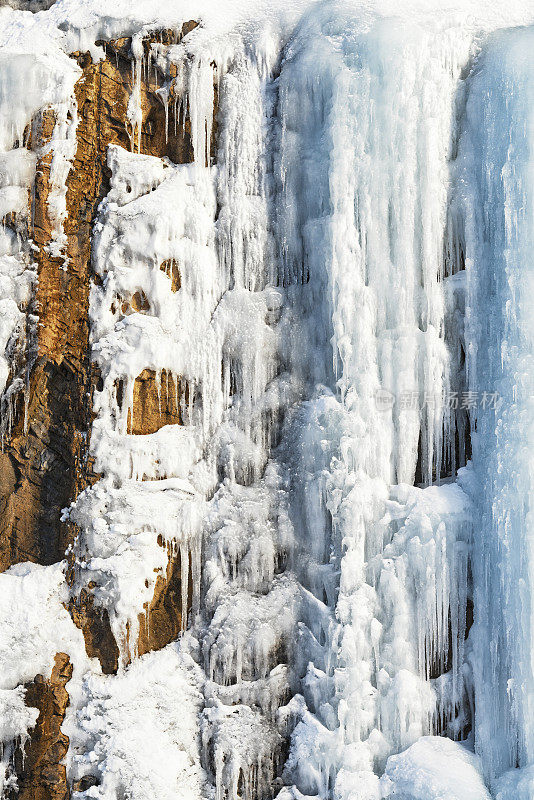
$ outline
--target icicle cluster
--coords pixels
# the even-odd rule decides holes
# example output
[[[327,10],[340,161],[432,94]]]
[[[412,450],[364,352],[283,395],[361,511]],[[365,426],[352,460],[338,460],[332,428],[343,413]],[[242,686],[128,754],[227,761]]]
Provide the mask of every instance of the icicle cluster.
[[[96,218],[91,255],[96,279],[90,295],[91,353],[97,373],[90,450],[99,479],[64,513],[81,531],[72,551],[75,595],[90,585],[97,608],[105,609],[120,650],[119,674],[105,677],[84,655],[79,633],[64,612],[63,564],[41,571],[16,567],[6,577],[9,597],[45,586],[46,615],[38,654],[23,646],[24,672],[2,660],[1,702],[10,717],[1,738],[23,738],[34,717],[24,707],[20,683],[48,665],[58,641],[50,620],[56,614],[76,668],[65,727],[71,741],[67,764],[78,798],[214,797],[218,800],[303,800],[382,800],[399,796],[454,800],[489,800],[482,774],[499,800],[531,797],[534,755],[530,537],[532,358],[530,255],[534,246],[531,137],[534,77],[528,57],[532,30],[505,32],[485,42],[478,29],[504,25],[499,8],[486,9],[487,23],[451,11],[397,18],[380,9],[335,3],[301,7],[256,21],[213,22],[208,8],[202,25],[180,40],[185,11],[166,10],[160,21],[176,26],[175,44],[146,44],[154,15],[144,10],[126,24],[90,5],[82,22],[67,22],[53,6],[46,40],[101,56],[96,39],[126,34],[132,37],[132,91],[125,122],[132,152],[111,145],[107,156],[112,182]],[[33,78],[32,88],[0,126],[0,212],[24,217],[35,164],[21,137],[43,99],[56,110],[51,181],[52,256],[64,257],[65,183],[76,143],[75,67],[52,66],[44,50],[32,64],[9,58],[0,78],[0,107],[23,73]],[[17,349],[34,278],[20,230],[6,225],[0,233],[0,389],[11,379],[1,409],[9,426],[9,396],[22,386]],[[152,81],[165,108],[166,130],[190,130],[195,162],[183,165],[142,154],[142,81]],[[140,632],[150,633],[150,606],[157,584],[179,558],[182,637],[158,652],[136,657]],[[157,396],[156,417],[174,407],[173,424],[148,426],[138,396],[141,378]],[[8,653],[17,639],[12,630],[1,642]],[[6,766],[12,759],[13,742],[2,751]],[[519,11],[514,21],[533,22]]]
[[[455,421],[446,399],[462,388],[446,342],[446,303],[452,291],[445,287],[444,237],[448,200],[445,180],[452,146],[456,86],[469,54],[470,38],[458,27],[438,34],[415,25],[347,16],[323,8],[305,20],[287,50],[279,82],[279,177],[281,189],[278,211],[284,283],[304,285],[288,292],[306,336],[315,343],[308,362],[298,337],[290,340],[295,368],[326,383],[296,421],[291,449],[303,455],[293,467],[304,506],[295,535],[306,555],[303,581],[311,588],[307,652],[313,654],[301,686],[306,703],[295,731],[287,772],[305,795],[379,797],[378,776],[390,754],[406,748],[424,734],[445,732],[460,738],[469,722],[464,655],[472,515],[469,499],[458,485],[411,488],[414,479],[428,485],[447,473],[443,453],[455,449]]]

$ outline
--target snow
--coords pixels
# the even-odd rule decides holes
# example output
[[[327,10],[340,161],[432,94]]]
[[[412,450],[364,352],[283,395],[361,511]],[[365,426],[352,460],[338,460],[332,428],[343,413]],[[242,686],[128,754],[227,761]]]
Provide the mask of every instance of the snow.
[[[3,743],[11,740],[20,738],[24,744],[26,740],[28,729],[34,726],[39,713],[37,709],[31,708],[24,703],[25,691],[23,687],[18,687],[11,690],[4,689],[0,690],[0,705],[2,724],[0,731],[0,737]],[[7,766],[5,760],[1,763],[4,771]]]
[[[97,669],[97,664],[91,665],[86,655],[82,632],[75,627],[65,605],[68,599],[68,588],[65,582],[65,562],[46,567],[27,563],[15,565],[0,575],[0,738],[1,748],[0,771],[0,789],[16,788],[16,777],[11,771],[10,765],[16,743],[23,749],[28,739],[28,730],[34,727],[39,711],[26,705],[24,683],[30,682],[39,674],[46,679],[50,677],[56,652],[68,653],[73,665],[73,675],[66,687],[74,703],[82,676],[88,668]]]
[[[200,765],[199,748],[199,733],[197,715],[201,702],[199,670],[190,657],[182,655],[178,647],[170,645],[162,650],[142,656],[125,671],[115,676],[100,676],[88,674],[83,683],[81,702],[75,725],[66,726],[65,731],[72,736],[72,780],[84,779],[88,788],[72,793],[75,800],[89,799],[112,800],[123,795],[135,800],[158,797],[164,800],[194,800],[203,797],[204,774]]]
[[[389,758],[385,772],[380,782],[381,798],[396,798],[404,800],[491,800],[482,778],[480,760],[461,745],[445,738],[437,737],[423,737],[404,752]]]
[[[69,654],[85,653],[82,633],[74,625],[64,604],[68,599],[68,591],[64,578],[65,562],[45,567],[26,562],[12,567],[0,575],[0,617],[2,621],[0,645],[0,677],[2,689],[15,689],[18,684],[31,681],[38,674],[42,674],[45,679],[51,676],[55,653],[62,652]],[[88,664],[86,656],[75,668],[80,669]]]
[[[76,577],[73,593],[91,583],[96,604],[107,610],[113,632],[124,660],[135,654],[140,623],[138,615],[145,614],[153,596],[157,579],[165,576],[169,560],[179,552],[182,564],[191,564],[193,585],[194,607],[198,607],[198,589],[200,566],[200,555],[198,542],[202,504],[194,501],[194,492],[190,484],[175,478],[168,478],[155,486],[153,482],[125,481],[119,489],[103,479],[81,494],[68,517],[85,532],[74,545]],[[184,570],[184,577],[182,581],[183,607],[187,606],[188,588],[188,570]],[[145,624],[150,627],[149,613]],[[186,617],[184,613],[183,625],[185,629]]]
[[[530,800],[534,791],[534,768],[531,766],[520,769],[514,769],[505,773],[496,781],[495,788],[495,800]]]
[[[67,588],[63,566],[18,565],[1,576],[2,651],[18,658],[0,657],[2,739],[24,739],[35,714],[24,705],[22,683],[50,671],[56,651],[68,652],[75,666],[64,729],[71,741],[67,761],[70,779],[81,782],[76,798],[163,797],[260,800],[279,790],[279,800],[386,800],[488,800],[487,780],[496,800],[529,796],[534,756],[530,530],[532,389],[532,97],[531,28],[495,33],[496,28],[534,24],[534,12],[522,2],[334,2],[155,1],[58,0],[45,12],[0,8],[0,216],[15,213],[23,226],[36,162],[24,147],[26,127],[41,108],[55,113],[49,205],[53,257],[65,259],[66,180],[75,154],[77,113],[72,89],[81,71],[67,53],[80,50],[102,59],[100,39],[132,35],[132,90],[125,123],[132,150],[109,147],[110,191],[100,205],[94,226],[90,299],[90,355],[101,376],[94,398],[90,451],[99,480],[80,494],[63,514],[80,532],[70,552],[75,581]],[[9,428],[13,394],[26,386],[24,325],[36,276],[21,230],[0,230],[0,389],[4,389],[2,430]],[[182,586],[184,608],[191,588],[193,607],[177,643],[137,659],[137,637],[158,580],[177,556],[192,569]],[[165,79],[159,91],[169,127],[189,118],[195,162],[180,165],[142,154],[140,88],[143,72],[155,63]],[[62,605],[90,584],[97,606],[106,609],[121,654],[118,675],[106,676],[85,655],[83,639]],[[132,433],[134,384],[144,370],[154,371],[157,394],[175,392],[182,420],[143,436]],[[202,23],[176,45],[154,45],[146,59],[142,39],[152,29],[175,27],[193,19]],[[499,393],[501,409],[449,402],[465,394]],[[214,94],[218,93],[217,153],[211,157]],[[163,267],[171,262],[180,270],[178,292]],[[147,301],[135,312],[131,299],[139,291]]]
[[[28,739],[28,730],[34,726],[39,715],[39,711],[26,705],[25,700],[25,690],[22,686],[15,689],[0,689],[0,739],[1,745],[0,768],[0,790],[3,794],[17,785],[16,778],[11,769],[11,763],[14,751],[13,742],[20,742],[20,746],[24,748]]]

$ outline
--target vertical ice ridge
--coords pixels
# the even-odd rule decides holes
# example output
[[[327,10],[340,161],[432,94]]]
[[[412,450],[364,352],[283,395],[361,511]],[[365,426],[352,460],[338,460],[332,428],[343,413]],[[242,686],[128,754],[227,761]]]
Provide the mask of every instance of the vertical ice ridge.
[[[336,610],[324,642],[319,628],[312,624],[310,642],[316,666],[308,668],[302,692],[315,716],[304,711],[294,733],[288,771],[304,794],[378,797],[378,778],[389,754],[411,745],[418,737],[445,728],[451,736],[462,736],[461,709],[466,701],[463,670],[471,517],[469,501],[460,487],[412,488],[417,466],[426,485],[441,477],[442,428],[447,428],[443,397],[450,393],[450,360],[444,337],[445,308],[443,246],[448,197],[447,181],[453,134],[453,115],[459,75],[469,56],[470,36],[459,27],[435,31],[387,20],[344,17],[323,6],[304,20],[287,50],[280,77],[279,232],[285,279],[303,325],[314,290],[324,292],[313,314],[315,347],[304,362],[295,333],[291,355],[296,370],[319,375],[331,388],[317,393],[306,418],[305,462],[313,466],[303,489],[322,492],[315,521],[304,515],[296,532],[297,542],[325,566],[339,570],[338,601],[328,600],[328,592],[315,582],[317,602]],[[449,624],[457,636],[449,666]],[[435,687],[430,679],[451,669],[449,684],[445,678]],[[305,274],[299,297],[292,286]]]
[[[286,727],[278,712],[290,696],[293,676],[295,621],[298,615],[299,587],[289,569],[293,544],[293,529],[289,518],[286,470],[270,456],[279,434],[281,412],[298,396],[298,387],[287,371],[282,351],[285,317],[283,292],[273,284],[274,241],[270,223],[272,181],[269,162],[273,105],[269,52],[263,56],[239,44],[219,83],[219,127],[217,169],[217,242],[219,267],[224,290],[213,319],[224,337],[221,358],[225,410],[216,436],[219,483],[206,517],[201,648],[206,677],[206,706],[201,724],[205,764],[213,774],[217,800],[239,796],[249,800],[271,797],[282,766]]]
[[[529,54],[533,39],[531,29],[504,32],[493,37],[481,55],[469,83],[465,130],[460,149],[468,276],[466,323],[469,344],[469,388],[489,398],[477,411],[473,429],[473,461],[479,484],[475,496],[481,524],[475,543],[475,571],[476,644],[475,648],[476,740],[488,774],[493,778],[509,767],[526,767],[534,760],[534,732],[532,721],[534,695],[531,550],[532,465],[529,450],[532,442],[533,344],[531,297],[533,287],[532,264],[534,197],[532,177],[534,74]],[[498,395],[497,409],[491,395]]]

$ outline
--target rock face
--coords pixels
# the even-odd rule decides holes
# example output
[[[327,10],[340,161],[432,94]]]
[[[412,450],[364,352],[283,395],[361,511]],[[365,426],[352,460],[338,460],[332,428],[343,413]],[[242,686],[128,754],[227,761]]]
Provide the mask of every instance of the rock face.
[[[179,267],[174,259],[170,259],[165,261],[160,265],[160,269],[170,278],[171,282],[171,288],[173,292],[177,292],[180,288],[181,282]]]
[[[173,556],[171,551],[165,576],[159,576],[157,580],[153,598],[145,614],[140,616],[140,631],[138,641],[138,655],[143,655],[153,650],[161,649],[178,637],[182,629],[184,610],[182,606],[182,589],[183,571],[180,552]],[[188,574],[188,601],[185,617],[189,613],[192,603],[192,590],[191,567],[190,562],[187,566]]]
[[[144,370],[136,379],[134,384],[133,405],[129,412],[128,419],[128,433],[138,435],[154,433],[166,424],[183,424],[180,409],[180,398],[182,394],[179,383],[172,375],[163,370],[159,379],[154,370]]]
[[[86,651],[89,657],[99,659],[103,674],[116,674],[118,667],[119,651],[111,630],[108,612],[104,609],[95,608],[94,597],[90,591],[83,589],[77,598],[72,598],[69,605],[70,614],[76,626],[83,631]]]
[[[127,109],[132,90],[132,67],[129,38],[103,44],[107,58],[94,65],[88,53],[75,55],[83,72],[75,87],[78,118],[75,157],[66,181],[66,259],[50,256],[54,225],[49,217],[50,167],[53,154],[49,147],[56,120],[48,110],[35,119],[28,144],[38,157],[29,234],[37,247],[34,255],[38,265],[37,311],[39,315],[38,350],[30,378],[27,408],[28,431],[24,430],[24,404],[20,401],[11,440],[0,457],[0,565],[2,569],[25,559],[48,565],[62,559],[73,534],[60,520],[62,510],[94,477],[86,454],[92,416],[90,397],[92,378],[88,345],[89,329],[88,312],[91,277],[91,231],[97,207],[109,189],[109,172],[106,165],[107,145],[118,144],[129,149],[131,145],[127,129]],[[142,130],[135,142],[141,152],[183,163],[193,159],[189,122],[167,126],[164,106],[157,94],[156,72],[152,72],[148,80],[141,79]],[[177,39],[173,32],[165,31],[146,40],[167,43]],[[132,310],[143,310],[143,297],[139,294],[128,300]],[[173,286],[180,285],[177,267],[168,267]],[[142,432],[142,416],[134,411],[138,433]],[[182,30],[184,36],[196,23],[187,23]],[[138,398],[141,403],[146,396],[146,388]],[[139,376],[144,385],[147,376]]]
[[[32,201],[32,226],[30,234],[37,248],[34,255],[38,265],[38,286],[36,304],[39,320],[36,360],[31,370],[26,415],[28,427],[26,432],[20,401],[11,440],[5,449],[0,480],[3,486],[10,480],[10,485],[2,489],[3,503],[0,532],[3,569],[24,559],[48,565],[62,559],[68,542],[68,531],[60,522],[61,509],[69,502],[82,482],[84,467],[84,442],[90,419],[90,410],[87,398],[90,375],[88,344],[89,323],[87,317],[90,280],[90,238],[92,217],[100,196],[100,182],[96,182],[94,174],[98,161],[79,139],[74,166],[67,181],[67,210],[71,212],[66,222],[68,264],[65,269],[61,259],[54,258],[47,252],[52,239],[52,224],[48,215],[52,153],[47,147],[52,137],[55,123],[54,114],[45,111],[34,123],[30,143],[38,155],[36,178]]]
[[[73,667],[66,653],[58,653],[55,657],[55,661],[50,678],[46,680],[39,674],[26,688],[26,703],[40,711],[35,728],[30,732],[31,737],[23,752],[19,749],[15,756],[15,766],[18,777],[18,791],[11,794],[8,800],[67,800],[69,793],[66,776],[66,769],[63,762],[67,752],[69,741],[67,736],[61,731],[61,726],[70,697],[65,687],[72,675]]]
[[[91,233],[98,206],[109,190],[110,173],[106,164],[108,145],[114,144],[182,164],[193,159],[189,119],[168,126],[165,106],[156,92],[162,81],[155,68],[141,77],[140,96],[143,120],[140,132],[128,130],[128,106],[134,83],[130,38],[101,42],[106,58],[94,64],[87,52],[72,54],[83,72],[75,87],[77,123],[74,159],[66,180],[66,216],[63,221],[64,247],[59,255],[56,247],[57,221],[50,218],[50,194],[54,189],[51,174],[53,151],[51,144],[57,122],[53,111],[43,110],[27,132],[27,145],[37,156],[36,180],[31,195],[31,224],[26,234],[33,242],[39,277],[33,309],[38,315],[37,336],[28,342],[25,356],[29,380],[25,393],[19,393],[14,406],[14,420],[0,456],[0,571],[25,560],[47,565],[63,560],[77,533],[75,526],[61,520],[61,512],[86,487],[98,480],[88,453],[92,419],[92,394],[99,377],[91,366],[89,336],[89,294],[93,276],[91,266]],[[69,741],[60,730],[69,698],[65,687],[73,671],[67,655],[58,653],[50,680],[37,676],[27,687],[26,702],[41,712],[23,755],[19,749],[15,758],[20,798],[24,800],[62,800],[69,797],[64,761]],[[179,553],[170,552],[167,573],[158,577],[153,599],[141,621],[138,651],[140,655],[165,646],[179,635],[182,625],[182,566]],[[137,377],[128,424],[129,434],[149,434],[168,424],[182,424],[180,405],[182,393],[179,377],[146,369]],[[73,621],[83,632],[88,656],[99,658],[103,673],[116,673],[119,654],[106,611],[96,608],[90,585],[68,604]],[[193,22],[184,24],[181,34],[164,30],[144,38],[145,53],[151,43],[173,44],[198,24]],[[121,298],[123,314],[151,311],[144,293],[140,290],[128,298]],[[161,265],[175,292],[181,288],[179,266],[172,260]]]

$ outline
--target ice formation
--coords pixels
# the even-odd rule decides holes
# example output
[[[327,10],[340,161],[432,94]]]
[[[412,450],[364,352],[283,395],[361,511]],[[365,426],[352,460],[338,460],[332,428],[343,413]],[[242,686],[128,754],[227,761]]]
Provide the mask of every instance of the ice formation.
[[[50,673],[55,652],[67,652],[74,666],[64,730],[69,737],[68,774],[77,798],[164,798],[374,800],[517,800],[534,796],[534,684],[530,528],[533,346],[530,255],[534,246],[532,173],[534,88],[534,14],[519,1],[453,9],[438,4],[295,2],[290,10],[270,3],[212,3],[116,2],[113,13],[97,0],[59,0],[44,12],[0,8],[0,216],[13,224],[0,228],[0,373],[2,436],[10,432],[13,397],[26,390],[38,325],[32,301],[37,272],[24,228],[36,158],[26,147],[32,118],[41,107],[55,114],[49,201],[53,254],[65,268],[66,179],[74,159],[78,118],[74,89],[80,71],[67,53],[87,50],[98,61],[103,38],[131,37],[132,91],[124,122],[132,150],[111,144],[106,155],[111,187],[97,210],[92,239],[91,358],[100,378],[94,391],[91,454],[99,477],[62,513],[80,532],[68,555],[73,573],[65,583],[66,565],[16,565],[0,577],[0,731],[6,792],[17,783],[11,768],[14,747],[24,745],[37,714],[24,703],[24,683]],[[195,161],[184,165],[141,153],[141,77],[155,65],[166,78],[159,90],[167,127],[189,124]],[[161,650],[139,656],[137,643],[158,581],[179,553],[181,569],[181,637]],[[118,674],[103,676],[64,606],[89,586],[120,648]],[[145,370],[154,376],[159,401],[172,396],[180,420],[151,433],[135,434],[134,385]],[[194,19],[201,23],[177,44],[144,46],[144,34]]]
[[[532,272],[530,255],[534,234],[533,222],[532,147],[533,68],[528,55],[533,41],[531,29],[502,32],[495,36],[477,62],[467,103],[466,124],[460,147],[461,189],[466,207],[466,262],[469,268],[466,319],[470,346],[469,353],[470,385],[498,394],[498,406],[479,409],[473,441],[473,463],[477,479],[476,499],[481,521],[481,535],[476,538],[474,585],[476,606],[480,611],[476,620],[475,678],[478,684],[476,726],[478,747],[492,776],[512,767],[528,768],[534,756],[534,730],[532,723],[534,676],[532,661],[532,587],[530,533],[531,462],[530,457],[532,393],[532,311],[531,306]],[[474,308],[485,308],[484,315],[477,314]],[[493,165],[490,175],[485,164]]]
[[[64,605],[68,599],[68,588],[65,582],[65,562],[48,567],[25,563],[14,566],[0,575],[0,618],[2,622],[0,638],[0,707],[1,759],[0,788],[3,794],[16,786],[16,778],[12,770],[12,757],[16,744],[25,745],[29,730],[35,724],[39,711],[24,704],[25,684],[33,680],[39,674],[49,678],[56,652],[66,652],[71,658],[74,666],[71,692],[74,706],[76,702],[76,686],[91,665],[86,655],[81,631],[77,629]]]

